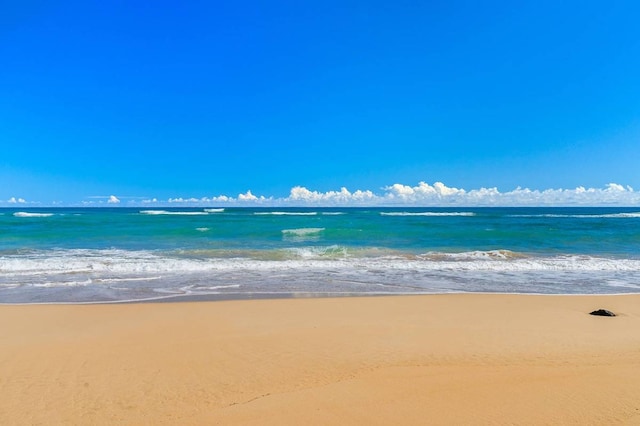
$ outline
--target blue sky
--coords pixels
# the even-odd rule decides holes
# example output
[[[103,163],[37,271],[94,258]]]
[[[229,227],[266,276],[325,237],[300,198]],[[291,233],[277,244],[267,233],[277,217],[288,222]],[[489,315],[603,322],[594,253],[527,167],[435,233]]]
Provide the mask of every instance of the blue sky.
[[[346,188],[385,194],[394,183],[419,188],[419,182],[444,182],[447,187],[471,190],[495,187],[504,194],[518,187],[534,190],[585,187],[605,191],[610,183],[620,184],[637,199],[640,174],[640,4],[633,1],[503,1],[381,2],[345,1],[138,2],[134,1],[76,2],[23,1],[4,5],[0,20],[0,200],[71,204],[115,195],[120,200],[195,198],[252,193],[276,198],[289,196],[292,187],[301,186],[322,193]]]

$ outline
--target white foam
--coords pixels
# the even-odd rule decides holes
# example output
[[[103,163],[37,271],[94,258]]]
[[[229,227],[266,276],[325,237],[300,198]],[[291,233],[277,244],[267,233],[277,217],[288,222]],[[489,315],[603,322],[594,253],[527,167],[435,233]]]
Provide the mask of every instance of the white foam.
[[[254,215],[267,215],[288,216],[311,216],[316,215],[319,213],[317,212],[294,212],[276,211],[272,211],[270,212],[254,212]]]
[[[210,228],[206,227],[200,227],[196,228],[196,230],[202,232],[206,232],[210,230]]]
[[[443,216],[441,217],[450,216],[475,216],[475,213],[471,212],[380,212],[380,215],[385,216],[427,216],[438,217]]]
[[[491,250],[487,251],[475,251],[455,253],[439,252],[430,252],[417,256],[420,259],[435,261],[453,261],[496,260],[505,260],[526,258],[526,255],[508,250]]]
[[[287,249],[292,256],[287,262],[290,262],[296,265],[296,260],[302,259],[309,260],[324,260],[334,258],[346,258],[348,255],[348,251],[344,246],[332,245],[331,246],[317,247],[304,247]]]
[[[607,282],[606,280],[606,285],[613,287],[631,288],[636,289],[640,289],[640,285],[627,282],[619,280],[608,280]]]
[[[632,212],[630,213],[624,213],[602,214],[537,214],[515,215],[510,215],[507,217],[533,217],[556,218],[640,218],[640,212]]]
[[[159,280],[163,278],[162,276],[150,276],[146,277],[139,277],[117,278],[100,278],[94,280],[97,282],[108,283],[127,282],[148,281]]]
[[[347,213],[344,212],[322,212],[322,215],[343,215]]]
[[[524,255],[507,251],[495,251],[483,252],[456,253],[442,253],[438,256],[433,254],[420,256],[426,265],[426,269],[446,269],[472,271],[517,272],[553,271],[582,273],[587,272],[605,271],[614,272],[637,272],[640,267],[640,259],[619,259],[587,256],[581,255],[568,255],[549,257],[528,257]],[[417,269],[423,269],[422,265]]]
[[[34,283],[30,284],[30,286],[38,288],[66,287],[83,287],[92,284],[93,281],[91,279],[87,279],[82,281],[64,281],[42,282]]]
[[[614,214],[600,215],[596,217],[611,218],[640,218],[640,212],[634,212],[632,213],[620,213]]]
[[[14,289],[22,286],[20,285],[22,284],[10,284],[0,283],[0,289]]]
[[[360,279],[367,285],[380,282],[401,283],[428,288],[436,281],[461,282],[476,290],[495,282],[524,289],[530,288],[539,291],[536,281],[559,283],[556,292],[563,292],[561,285],[568,280],[585,286],[626,287],[634,289],[640,278],[640,259],[625,259],[570,255],[548,257],[530,256],[505,250],[480,251],[461,253],[427,253],[417,256],[383,250],[358,250],[334,245],[321,247],[311,246],[287,249],[284,256],[274,256],[272,260],[251,258],[251,254],[222,255],[217,257],[187,257],[178,252],[162,254],[156,252],[116,250],[57,250],[0,256],[0,288],[9,289],[18,284],[34,287],[73,287],[125,282],[153,281],[161,284],[154,287],[179,288],[172,283],[205,285],[209,286],[230,285],[229,280],[259,287],[269,283],[277,287],[301,280],[328,285],[344,276],[356,282]],[[275,277],[282,273],[293,281],[283,281]]]
[[[281,231],[284,234],[299,236],[316,235],[320,233],[326,229],[324,228],[299,228],[297,229],[285,229]]]
[[[176,211],[156,210],[142,210],[138,213],[149,215],[182,215],[186,216],[203,215],[207,215],[208,213],[204,211],[200,212],[201,211]]]
[[[208,209],[204,209],[205,212],[210,213],[220,213],[225,211],[225,209],[223,208],[210,208]]]
[[[224,289],[235,289],[240,288],[240,284],[234,284],[230,285],[226,285],[208,286],[190,286],[186,288],[187,292],[192,292],[193,290],[200,291],[212,291]]]
[[[18,217],[27,217],[31,218],[42,217],[50,217],[54,215],[53,213],[44,213],[24,212],[17,212],[13,213],[13,216]]]

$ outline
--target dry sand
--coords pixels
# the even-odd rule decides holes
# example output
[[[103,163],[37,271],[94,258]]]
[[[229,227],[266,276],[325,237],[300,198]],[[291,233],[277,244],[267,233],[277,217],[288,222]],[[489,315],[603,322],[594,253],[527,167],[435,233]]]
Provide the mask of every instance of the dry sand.
[[[583,425],[640,424],[640,295],[583,297],[579,296],[442,295],[352,298],[264,300],[116,305],[52,306],[0,306],[0,424],[148,424],[399,425],[568,424]],[[586,313],[601,307],[621,313],[615,318],[593,317]]]

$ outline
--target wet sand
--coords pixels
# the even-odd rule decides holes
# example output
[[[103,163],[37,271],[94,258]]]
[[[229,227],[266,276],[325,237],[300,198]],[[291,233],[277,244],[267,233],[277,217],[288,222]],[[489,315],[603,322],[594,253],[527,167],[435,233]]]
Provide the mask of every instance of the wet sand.
[[[448,295],[297,299],[91,305],[0,306],[0,424],[271,424],[275,425],[504,424],[640,424],[640,295],[608,296],[544,296],[463,294]],[[621,314],[614,318],[589,316],[588,311],[603,307]]]

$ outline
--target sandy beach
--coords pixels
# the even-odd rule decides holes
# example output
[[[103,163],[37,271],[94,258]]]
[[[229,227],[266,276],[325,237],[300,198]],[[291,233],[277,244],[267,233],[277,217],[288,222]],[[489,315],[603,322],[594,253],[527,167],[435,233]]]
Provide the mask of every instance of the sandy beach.
[[[458,295],[296,299],[104,305],[62,305],[0,306],[0,424],[271,424],[275,425],[506,424],[640,424],[640,295],[606,296]],[[620,314],[614,318],[589,316],[588,311],[603,307]]]

